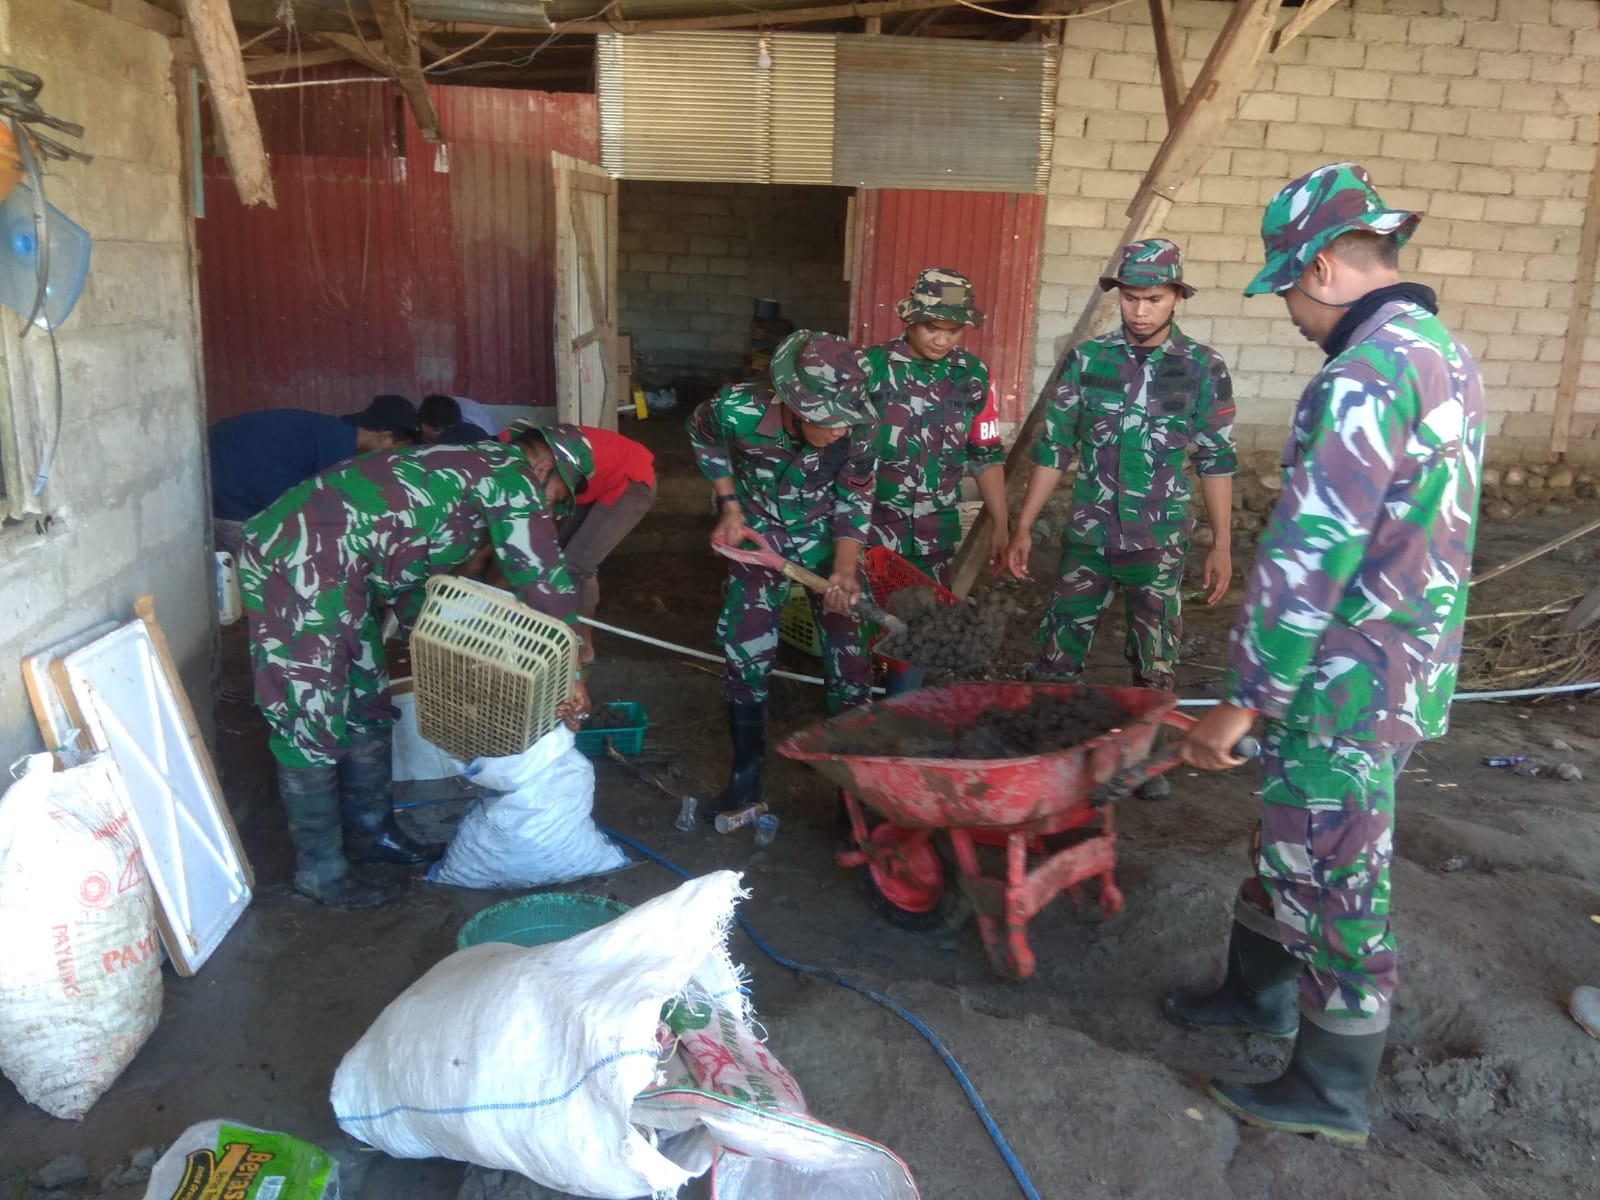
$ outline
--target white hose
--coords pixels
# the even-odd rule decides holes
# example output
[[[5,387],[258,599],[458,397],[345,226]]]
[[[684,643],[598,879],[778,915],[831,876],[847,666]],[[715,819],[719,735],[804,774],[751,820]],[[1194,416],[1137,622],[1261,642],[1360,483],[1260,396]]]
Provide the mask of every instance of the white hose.
[[[1453,702],[1461,702],[1510,699],[1600,690],[1600,679],[1594,682],[1539,688],[1460,693],[1455,694]],[[580,621],[596,629],[708,662],[724,663],[723,657],[658,639],[585,617],[579,617]],[[805,675],[774,669],[773,676],[807,684],[824,685],[826,680],[816,676]],[[1213,707],[1221,702],[1215,699],[1194,698],[1178,700],[1179,707]],[[873,689],[879,694],[883,689]]]

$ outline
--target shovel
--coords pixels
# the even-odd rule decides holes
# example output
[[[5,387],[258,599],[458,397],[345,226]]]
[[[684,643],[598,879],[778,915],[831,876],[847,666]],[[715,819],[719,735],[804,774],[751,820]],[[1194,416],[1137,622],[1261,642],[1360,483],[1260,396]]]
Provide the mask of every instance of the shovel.
[[[1124,801],[1148,781],[1165,773],[1182,763],[1181,755],[1175,748],[1169,747],[1164,751],[1160,751],[1125,766],[1090,795],[1089,802],[1095,808]],[[1234,757],[1252,760],[1259,758],[1261,751],[1260,741],[1252,735],[1246,734],[1231,748]],[[1163,715],[1162,724],[1185,730],[1195,725],[1195,719],[1186,714],[1174,711]]]
[[[725,543],[713,542],[712,547],[718,553],[731,560],[772,570],[820,595],[827,592],[829,584],[825,578],[785,558],[774,550],[762,535],[756,531],[746,528],[745,539],[756,544],[756,549],[741,548]],[[851,607],[857,615],[880,625],[892,636],[903,635],[907,630],[906,622],[886,612],[863,593]]]

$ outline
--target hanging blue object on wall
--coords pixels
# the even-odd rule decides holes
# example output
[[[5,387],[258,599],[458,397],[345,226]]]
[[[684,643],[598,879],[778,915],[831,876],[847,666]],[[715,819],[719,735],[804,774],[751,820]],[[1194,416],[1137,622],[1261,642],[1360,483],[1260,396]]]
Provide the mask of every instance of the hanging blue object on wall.
[[[34,310],[39,285],[40,243],[35,218],[35,193],[27,181],[18,182],[0,205],[0,303],[25,317]],[[84,287],[93,244],[90,234],[57,209],[46,202],[47,270],[44,305],[35,323],[42,328],[58,328],[72,310]]]

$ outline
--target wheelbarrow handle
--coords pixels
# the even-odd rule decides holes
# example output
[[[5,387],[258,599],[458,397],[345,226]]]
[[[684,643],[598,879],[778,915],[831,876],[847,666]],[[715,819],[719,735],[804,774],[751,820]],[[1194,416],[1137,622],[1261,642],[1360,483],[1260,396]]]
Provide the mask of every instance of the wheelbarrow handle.
[[[1094,791],[1090,798],[1091,805],[1097,807],[1126,798],[1148,781],[1161,775],[1181,764],[1181,753],[1173,753],[1163,757],[1152,756],[1127,766]],[[1262,749],[1259,739],[1247,733],[1234,744],[1232,751],[1234,757],[1250,760],[1259,759]],[[1187,731],[1196,724],[1195,718],[1174,710],[1162,715],[1159,724]]]

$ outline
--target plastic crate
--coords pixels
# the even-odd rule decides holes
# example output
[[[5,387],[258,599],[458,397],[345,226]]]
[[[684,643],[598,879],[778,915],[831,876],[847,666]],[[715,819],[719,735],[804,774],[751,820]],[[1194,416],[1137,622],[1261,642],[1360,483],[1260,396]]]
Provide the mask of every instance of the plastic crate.
[[[932,588],[939,603],[948,607],[963,603],[958,596],[887,547],[875,546],[867,549],[863,557],[863,565],[871,598],[878,607],[888,610],[890,597],[900,590],[913,587]],[[885,634],[885,630],[875,625],[869,639],[869,646],[875,646]],[[901,661],[879,653],[880,660],[897,667],[906,667]]]
[[[427,597],[412,634],[411,651],[418,729],[422,737],[460,760],[520,754],[557,724],[556,707],[574,694],[579,638],[569,626],[519,603],[508,591],[442,574],[427,581]]]
[[[779,627],[779,637],[782,642],[801,652],[818,658],[822,656],[821,634],[816,626],[806,589],[799,585],[794,585],[780,614]]]
[[[576,748],[589,758],[603,758],[607,756],[607,741],[622,755],[636,755],[642,752],[644,735],[648,727],[647,715],[642,705],[635,702],[619,701],[600,706],[614,711],[624,718],[623,725],[591,730],[580,727],[575,740]]]
[[[493,942],[508,943],[527,948],[554,943],[601,926],[629,911],[629,906],[606,897],[574,893],[540,893],[511,899],[482,910],[466,922],[457,935],[457,949]]]

